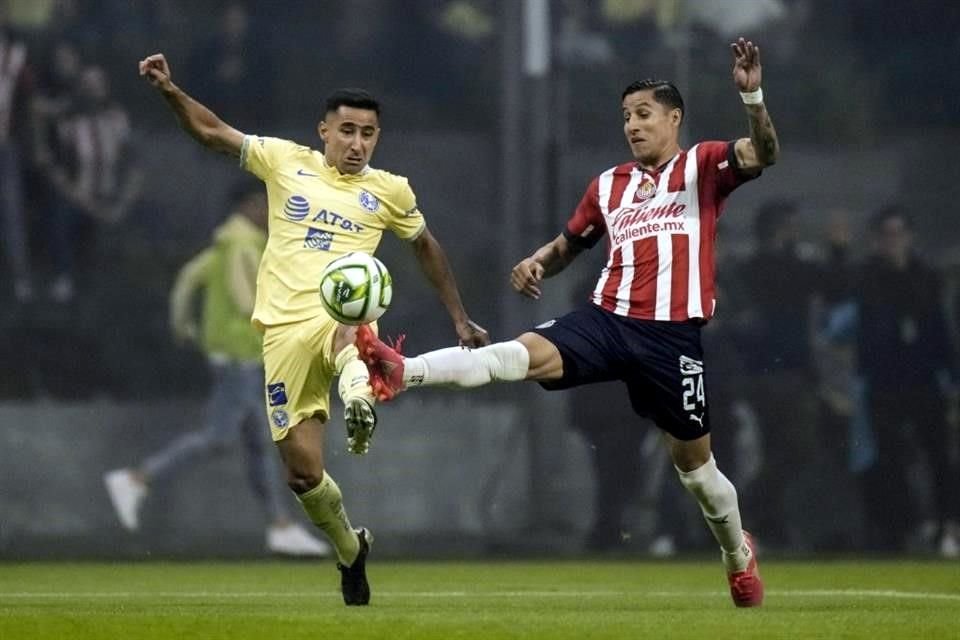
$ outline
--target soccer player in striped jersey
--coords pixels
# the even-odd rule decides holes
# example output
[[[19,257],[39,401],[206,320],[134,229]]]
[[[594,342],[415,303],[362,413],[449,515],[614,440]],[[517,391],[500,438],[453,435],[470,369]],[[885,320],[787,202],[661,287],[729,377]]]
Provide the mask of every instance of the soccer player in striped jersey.
[[[714,244],[717,222],[729,193],[777,161],[780,146],[762,97],[759,47],[742,38],[732,44],[734,85],[739,89],[749,122],[749,136],[727,142],[703,141],[685,150],[679,146],[679,130],[685,113],[681,95],[671,83],[651,79],[629,85],[622,94],[623,130],[634,159],[606,170],[593,180],[562,233],[513,267],[510,283],[517,292],[537,300],[541,294],[541,281],[562,271],[581,252],[606,237],[609,257],[586,306],[540,325],[514,340],[471,350],[453,347],[406,359],[363,326],[358,332],[358,349],[370,369],[374,391],[382,401],[409,387],[435,385],[474,387],[494,381],[537,380],[545,389],[559,389],[608,380],[623,380],[635,413],[653,419],[662,430],[681,482],[697,499],[708,525],[719,544],[734,604],[743,607],[760,605],[764,596],[752,539],[742,528],[736,489],[718,469],[711,450],[709,410],[704,382],[705,365],[699,332],[714,313]]]
[[[461,344],[475,348],[490,343],[486,331],[469,320],[444,251],[428,229],[407,179],[368,165],[380,134],[380,104],[364,90],[338,90],[328,97],[318,132],[324,143],[323,153],[279,138],[243,135],[172,83],[169,65],[162,54],[154,54],[139,62],[139,72],[161,93],[183,128],[203,146],[238,158],[241,166],[265,182],[269,209],[267,244],[258,270],[256,298],[251,320],[263,333],[263,354],[266,382],[263,397],[274,438],[287,471],[288,483],[312,521],[330,537],[339,560],[342,594],[346,605],[367,605],[371,596],[364,566],[372,537],[365,528],[353,529],[344,509],[340,489],[325,469],[323,440],[329,413],[329,390],[333,378],[339,376],[338,390],[345,407],[349,450],[364,454],[375,427],[374,397],[366,370],[354,345],[356,328],[339,324],[324,312],[318,291],[321,272],[330,261],[351,251],[374,252],[385,229],[408,241],[426,278],[433,284],[452,319]]]

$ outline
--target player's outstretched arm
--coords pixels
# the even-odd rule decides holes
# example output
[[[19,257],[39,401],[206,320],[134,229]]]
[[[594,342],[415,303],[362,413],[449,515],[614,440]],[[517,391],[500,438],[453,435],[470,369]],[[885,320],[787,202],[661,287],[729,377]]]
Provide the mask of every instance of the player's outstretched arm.
[[[147,79],[163,96],[175,114],[181,127],[204,146],[219,152],[238,157],[241,151],[244,135],[224,122],[206,107],[189,96],[172,82],[170,68],[163,54],[159,53],[148,56],[139,62],[139,73]]]
[[[751,137],[737,140],[735,148],[738,163],[740,168],[747,171],[755,171],[774,164],[779,157],[780,150],[777,135],[770,117],[764,104],[761,86],[761,68],[759,47],[741,37],[737,42],[731,44],[731,49],[734,56],[733,79],[741,94],[748,117]]]
[[[412,244],[416,256],[421,269],[427,278],[435,288],[454,323],[460,344],[467,347],[480,347],[491,343],[488,332],[470,319],[464,308],[454,276],[444,251],[433,235],[425,228]]]
[[[582,250],[571,244],[564,235],[560,234],[554,239],[517,264],[511,272],[511,284],[516,292],[534,299],[539,299],[541,295],[539,284],[543,279],[553,276],[565,269]]]

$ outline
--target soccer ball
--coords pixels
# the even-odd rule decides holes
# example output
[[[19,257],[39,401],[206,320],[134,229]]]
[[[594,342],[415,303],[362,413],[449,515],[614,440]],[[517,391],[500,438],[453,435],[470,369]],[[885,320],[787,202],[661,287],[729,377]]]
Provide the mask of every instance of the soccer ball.
[[[392,278],[383,263],[371,255],[360,252],[351,252],[330,262],[324,270],[320,279],[319,294],[324,307],[330,316],[342,324],[357,325],[369,323],[379,318],[389,307],[392,297]]]

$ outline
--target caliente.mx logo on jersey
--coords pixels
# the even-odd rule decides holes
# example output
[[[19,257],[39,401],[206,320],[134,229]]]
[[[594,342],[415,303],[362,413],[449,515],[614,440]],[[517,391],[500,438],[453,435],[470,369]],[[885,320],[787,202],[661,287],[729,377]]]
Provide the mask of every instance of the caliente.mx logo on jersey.
[[[293,221],[301,221],[310,213],[310,205],[308,200],[304,197],[300,195],[292,195],[287,199],[283,210],[285,217]]]

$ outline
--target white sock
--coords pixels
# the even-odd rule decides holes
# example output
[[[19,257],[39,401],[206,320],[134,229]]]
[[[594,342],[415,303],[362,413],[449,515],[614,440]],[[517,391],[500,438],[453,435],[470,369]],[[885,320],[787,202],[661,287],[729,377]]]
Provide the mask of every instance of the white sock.
[[[340,351],[335,358],[335,369],[339,375],[338,390],[341,400],[346,402],[351,399],[358,397],[368,401],[373,406],[374,398],[369,382],[369,374],[365,364],[358,359],[359,352],[356,346],[351,344]]]
[[[743,571],[749,562],[749,550],[744,540],[736,490],[732,483],[720,472],[712,455],[703,466],[688,472],[684,472],[677,469],[682,485],[696,497],[707,523],[723,552],[723,561],[728,572]]]
[[[411,386],[451,385],[466,388],[480,386],[496,381],[514,381],[523,380],[527,375],[529,363],[529,354],[525,346],[516,340],[493,344],[475,349],[456,347],[437,350],[414,357],[404,359],[404,385]]]

